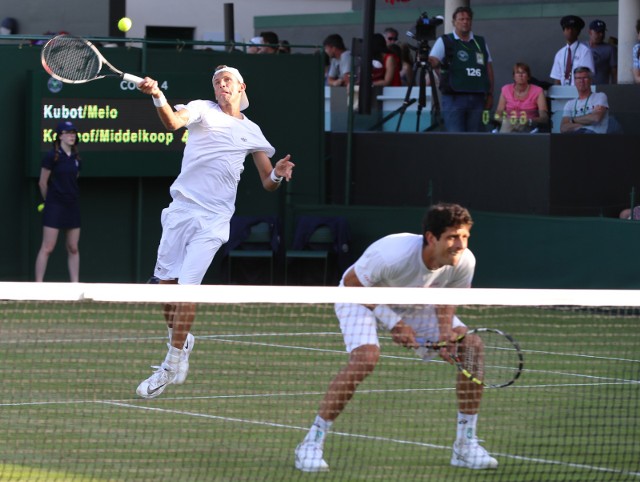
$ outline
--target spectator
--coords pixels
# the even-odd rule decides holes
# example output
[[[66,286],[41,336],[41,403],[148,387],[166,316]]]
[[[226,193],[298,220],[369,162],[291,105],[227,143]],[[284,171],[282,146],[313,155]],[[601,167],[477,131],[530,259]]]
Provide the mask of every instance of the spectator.
[[[578,93],[578,98],[570,100],[565,104],[560,130],[561,133],[588,134],[603,134],[607,132],[609,122],[608,107],[608,100],[606,94],[602,92],[592,92],[592,72],[586,67],[579,67],[574,70],[573,75]]]
[[[402,85],[408,86],[408,85],[412,84],[414,75],[414,60],[409,43],[403,42],[400,45],[401,55],[400,53],[401,67],[400,73],[401,81]]]
[[[589,26],[589,46],[592,52],[595,70],[593,77],[593,82],[595,85],[610,84],[617,84],[617,50],[615,46],[604,42],[606,27],[606,23],[601,20],[593,20]]]
[[[482,118],[483,110],[491,109],[493,102],[493,88],[494,78],[492,61],[488,46],[483,37],[475,36],[472,31],[473,11],[468,7],[458,7],[453,14],[453,33],[443,35],[437,39],[429,55],[429,61],[434,69],[440,67],[440,84],[442,109],[445,128],[448,132],[477,132],[482,130]]]
[[[279,43],[279,39],[277,34],[270,31],[261,32],[260,36],[261,36],[264,45],[258,46],[258,54],[273,54],[278,53]]]
[[[247,49],[247,54],[257,54],[259,50],[259,46],[263,43],[263,41],[262,37],[258,36],[259,37],[254,37],[250,39],[249,43],[251,44]]]
[[[632,53],[632,71],[635,83],[640,85],[640,19],[638,19],[636,23],[636,27],[637,37],[638,42],[634,45]]]
[[[500,132],[530,132],[539,126],[548,122],[548,113],[546,97],[542,88],[530,83],[531,77],[530,67],[526,64],[521,62],[514,64],[513,71],[514,83],[503,86],[495,114],[495,120],[500,123]]]
[[[372,68],[372,85],[377,86],[401,86],[400,72],[401,64],[399,57],[388,49],[384,36],[381,34],[374,34],[372,40],[372,60],[374,64]]]
[[[556,53],[550,75],[556,85],[575,85],[572,77],[572,73],[576,68],[581,66],[588,67],[591,72],[595,71],[592,52],[588,46],[578,40],[579,35],[585,24],[581,17],[573,15],[569,15],[561,18],[560,22],[566,42],[566,45]]]
[[[342,37],[338,34],[332,34],[325,38],[323,44],[324,50],[330,60],[329,69],[327,75],[327,83],[331,86],[348,86],[351,70],[351,51],[347,50],[344,44]]]
[[[390,47],[398,42],[399,38],[399,35],[397,30],[391,27],[387,27],[383,32],[387,47]]]
[[[635,206],[632,211],[629,207],[625,209],[620,212],[619,217],[620,219],[631,220],[640,220],[640,206]]]
[[[0,27],[0,35],[9,35],[18,33],[18,27],[17,20],[11,17],[7,17],[2,20]]]
[[[279,45],[278,52],[278,53],[283,54],[289,54],[291,53],[291,49],[289,41],[285,40],[282,40]]]
[[[80,257],[78,247],[81,222],[79,200],[79,186],[77,181],[81,167],[81,160],[77,149],[78,139],[76,127],[69,121],[63,121],[56,126],[56,138],[53,144],[53,149],[43,157],[40,176],[38,184],[44,202],[43,219],[43,237],[41,246],[36,259],[35,270],[35,282],[43,282],[49,258],[55,248],[60,230],[66,231],[66,247],[68,256],[67,263],[71,282],[79,282],[79,269]]]

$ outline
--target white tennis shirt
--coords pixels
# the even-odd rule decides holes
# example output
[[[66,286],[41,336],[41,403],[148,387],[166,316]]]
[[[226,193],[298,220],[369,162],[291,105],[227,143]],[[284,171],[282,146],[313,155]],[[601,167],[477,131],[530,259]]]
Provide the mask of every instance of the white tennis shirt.
[[[401,233],[387,236],[371,244],[353,266],[357,277],[364,286],[389,287],[438,287],[467,288],[471,286],[476,260],[469,248],[465,250],[456,266],[444,266],[435,270],[431,270],[426,267],[422,258],[423,236],[415,234]]]
[[[259,126],[245,116],[241,119],[225,114],[215,102],[207,100],[193,100],[186,105],[180,104],[175,106],[176,110],[186,109],[189,113],[189,119],[186,126],[189,131],[180,173],[170,188],[170,193],[173,199],[185,198],[215,213],[231,217],[234,211],[238,184],[243,171],[245,158],[250,154],[262,150],[271,158],[276,151],[265,138]]]

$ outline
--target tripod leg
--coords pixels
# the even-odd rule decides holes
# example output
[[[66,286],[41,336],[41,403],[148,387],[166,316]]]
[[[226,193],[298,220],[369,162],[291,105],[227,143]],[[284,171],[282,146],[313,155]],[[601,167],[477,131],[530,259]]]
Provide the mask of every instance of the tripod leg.
[[[441,114],[440,103],[438,93],[438,89],[436,88],[435,75],[432,68],[429,64],[428,73],[430,81],[432,97],[431,99],[432,105],[431,109],[432,117],[432,124],[430,130],[437,128],[441,123]]]
[[[403,105],[408,106],[411,104],[410,99],[412,89],[415,84],[415,81],[417,70],[416,71],[417,64],[415,64],[413,70],[413,75],[409,78],[409,82],[406,93]],[[396,128],[396,132],[399,132],[402,120],[406,109],[401,112],[399,116]]]

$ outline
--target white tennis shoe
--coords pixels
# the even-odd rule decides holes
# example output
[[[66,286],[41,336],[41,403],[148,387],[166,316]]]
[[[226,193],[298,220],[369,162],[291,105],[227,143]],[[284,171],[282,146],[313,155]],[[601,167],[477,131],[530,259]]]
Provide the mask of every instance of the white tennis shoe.
[[[175,384],[183,384],[187,377],[189,369],[189,358],[190,354],[193,349],[195,341],[194,336],[190,333],[188,333],[180,358],[179,362],[176,376],[173,382]]]
[[[491,457],[487,451],[479,444],[477,438],[474,438],[463,444],[454,443],[451,461],[451,466],[463,467],[471,469],[494,469],[498,467],[498,462],[495,458]]]
[[[177,371],[171,369],[167,364],[164,363],[160,366],[153,366],[156,370],[149,378],[140,383],[136,390],[136,392],[140,397],[148,399],[154,398],[160,395],[166,388],[170,384],[174,383],[177,373]]]
[[[323,447],[321,443],[309,441],[305,441],[297,446],[295,452],[295,465],[296,469],[306,472],[325,472],[329,470],[329,466],[323,459]]]

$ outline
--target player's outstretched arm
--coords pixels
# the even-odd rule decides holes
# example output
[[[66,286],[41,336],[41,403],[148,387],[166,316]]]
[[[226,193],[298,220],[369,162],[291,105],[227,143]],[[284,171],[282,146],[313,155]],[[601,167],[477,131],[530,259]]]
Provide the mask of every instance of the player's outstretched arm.
[[[291,157],[289,154],[276,162],[274,166],[272,166],[271,161],[264,151],[257,151],[252,154],[255,164],[260,176],[264,189],[268,191],[275,191],[280,185],[283,180],[290,181],[292,177],[292,172],[295,165],[294,163],[290,161]]]
[[[168,103],[164,94],[158,86],[157,81],[149,77],[145,77],[143,81],[138,86],[139,90],[146,94],[151,95],[159,117],[161,121],[167,130],[174,131],[186,125],[189,118],[189,112],[185,109],[175,112]]]

